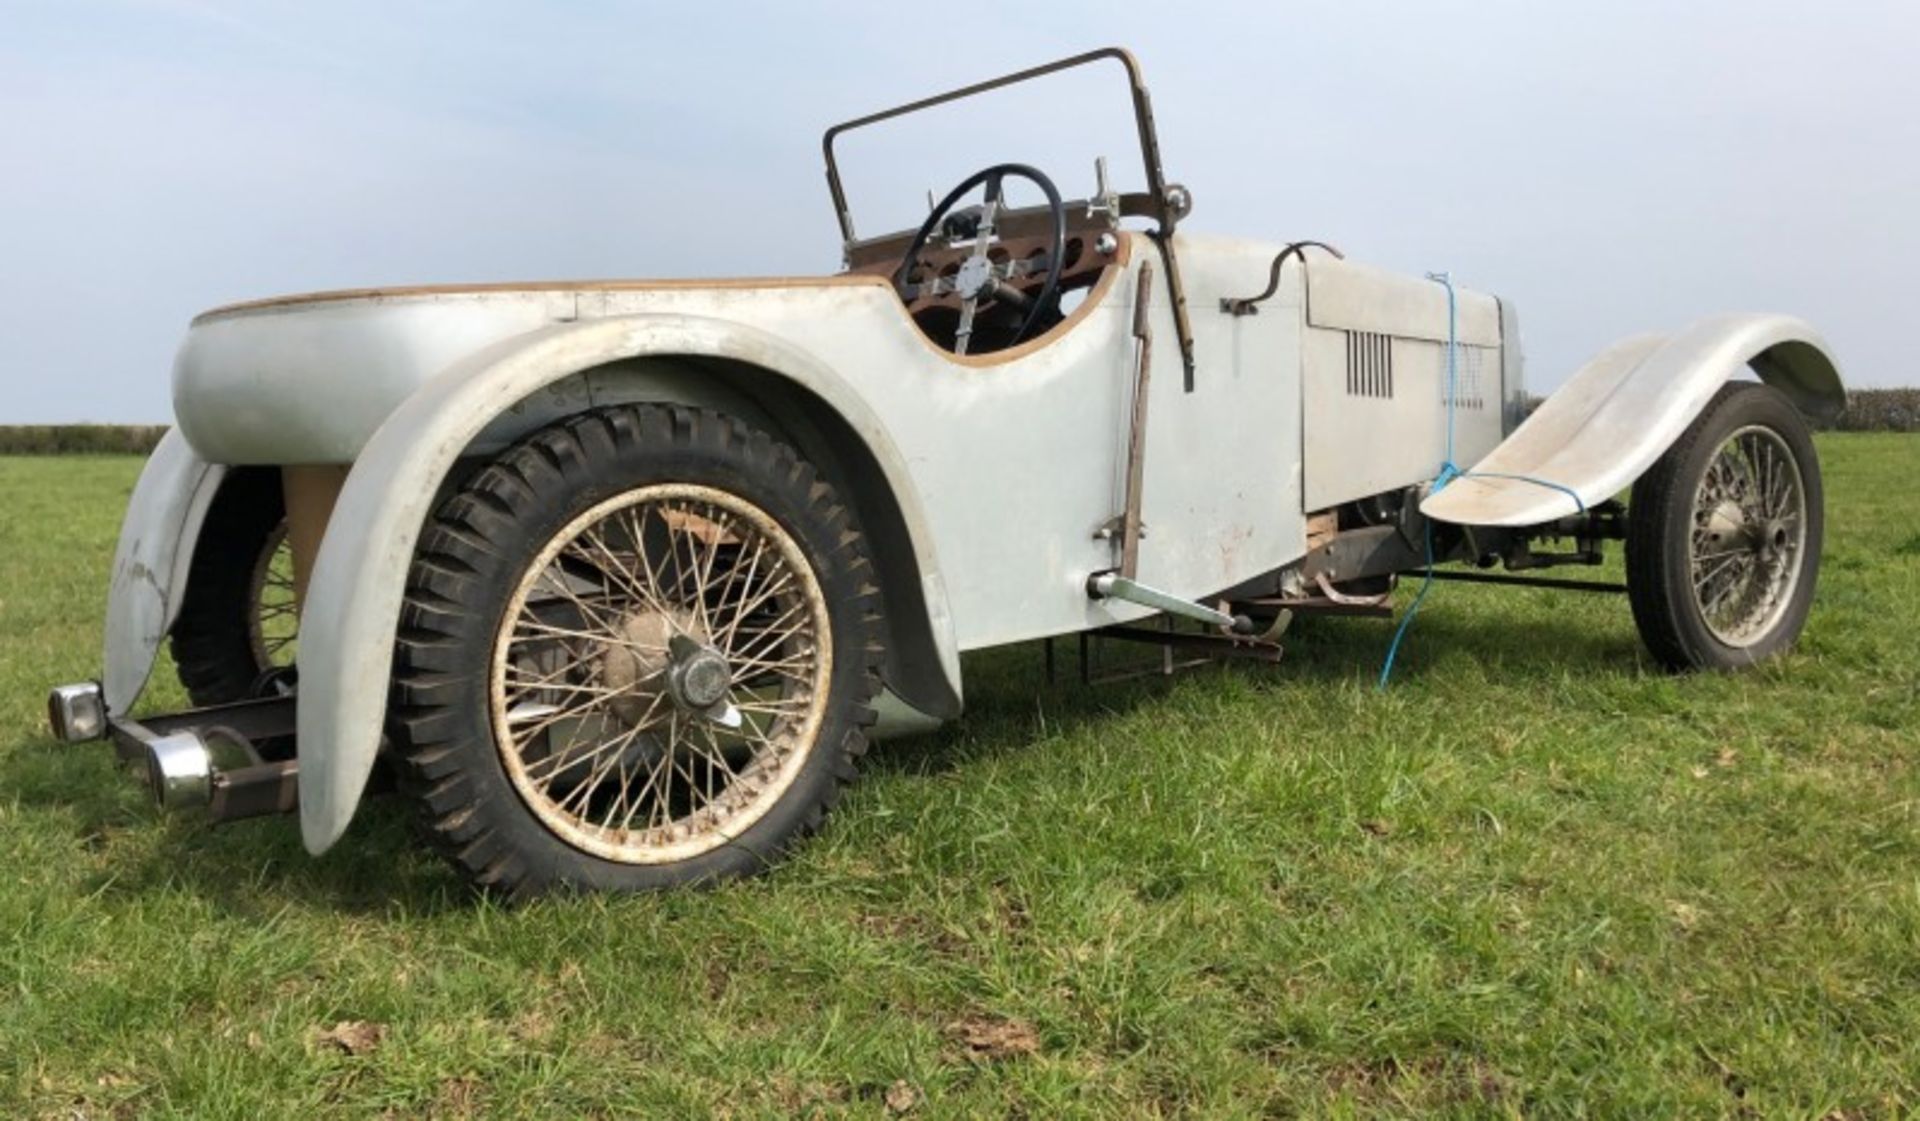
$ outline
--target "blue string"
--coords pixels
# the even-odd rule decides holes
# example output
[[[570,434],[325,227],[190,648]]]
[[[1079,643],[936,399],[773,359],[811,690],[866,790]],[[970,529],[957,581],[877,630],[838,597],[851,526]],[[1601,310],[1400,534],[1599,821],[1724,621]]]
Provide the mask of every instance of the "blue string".
[[[1565,494],[1573,500],[1580,515],[1588,511],[1581,497],[1571,488],[1559,483],[1527,476],[1494,472],[1467,471],[1459,467],[1454,459],[1458,358],[1457,327],[1457,295],[1449,272],[1427,273],[1428,279],[1445,286],[1448,298],[1449,330],[1447,357],[1447,387],[1445,405],[1445,458],[1432,482],[1430,493],[1436,493],[1458,478],[1504,479],[1536,485]],[[1432,519],[1424,519],[1424,577],[1416,596],[1395,631],[1378,678],[1377,689],[1387,688],[1401,646],[1434,582],[1434,561]]]
[[[1377,688],[1383,690],[1387,688],[1401,644],[1418,613],[1434,582],[1434,560],[1432,538],[1432,521],[1425,518],[1425,572],[1423,581],[1412,603],[1396,629],[1379,676]]]
[[[1445,459],[1433,481],[1432,491],[1437,492],[1456,479],[1467,478],[1502,479],[1522,482],[1554,490],[1566,495],[1574,501],[1578,514],[1588,512],[1584,502],[1574,490],[1559,483],[1522,475],[1493,472],[1469,471],[1459,467],[1454,459],[1457,398],[1457,295],[1449,273],[1428,273],[1428,279],[1445,286],[1448,297],[1449,322],[1447,390],[1445,404],[1446,433]]]

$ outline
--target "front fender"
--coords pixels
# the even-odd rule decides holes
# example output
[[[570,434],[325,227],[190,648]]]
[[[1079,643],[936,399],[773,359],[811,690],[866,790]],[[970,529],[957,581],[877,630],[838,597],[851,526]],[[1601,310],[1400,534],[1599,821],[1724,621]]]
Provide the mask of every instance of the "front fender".
[[[345,830],[364,790],[380,743],[387,705],[393,648],[408,567],[437,491],[454,463],[494,419],[535,391],[581,371],[624,359],[665,355],[721,358],[746,363],[799,383],[836,409],[868,445],[899,502],[924,580],[930,621],[943,671],[958,696],[959,657],[932,543],[902,456],[860,397],[820,361],[764,331],[723,320],[670,314],[647,314],[546,326],[485,348],[421,385],[382,422],[354,462],[329,521],[315,564],[301,616],[298,723],[300,813],[304,843],[315,855],[329,848]]]
[[[177,615],[184,595],[193,553],[207,511],[227,469],[200,459],[177,428],[165,433],[144,466],[129,501],[116,550],[109,592],[103,651],[103,699],[110,714],[125,716],[143,691],[161,644]]]
[[[1645,472],[1690,425],[1722,385],[1748,366],[1813,418],[1830,419],[1845,409],[1846,397],[1838,369],[1820,335],[1806,322],[1789,316],[1749,314],[1709,318],[1671,335],[1642,335],[1616,344],[1588,363],[1485,458],[1421,503],[1421,511],[1438,520],[1463,525],[1530,527],[1578,512],[1573,493],[1587,507],[1614,496]]]

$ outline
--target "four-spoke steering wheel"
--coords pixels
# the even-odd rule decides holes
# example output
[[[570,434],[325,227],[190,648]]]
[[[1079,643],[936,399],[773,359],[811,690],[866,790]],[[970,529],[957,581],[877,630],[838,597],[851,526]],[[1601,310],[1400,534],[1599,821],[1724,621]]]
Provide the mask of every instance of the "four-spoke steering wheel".
[[[1026,316],[1011,341],[1016,343],[1027,336],[1054,303],[1063,266],[1065,238],[1065,210],[1056,186],[1044,173],[1028,165],[1010,163],[991,166],[968,177],[935,206],[910,243],[895,279],[904,300],[954,293],[960,298],[960,320],[955,334],[954,353],[967,354],[976,316],[983,303],[997,301],[1026,310]],[[1004,208],[1002,180],[1010,175],[1036,184],[1046,197],[1050,211],[1051,247],[1044,260],[1045,280],[1036,296],[1009,282],[1031,272],[1034,266],[1027,260],[994,261],[990,254],[998,239],[997,220]],[[951,276],[937,276],[917,285],[908,281],[935,230],[940,228],[954,241],[972,238],[972,251]],[[984,184],[984,204],[955,213],[955,207],[963,197]]]

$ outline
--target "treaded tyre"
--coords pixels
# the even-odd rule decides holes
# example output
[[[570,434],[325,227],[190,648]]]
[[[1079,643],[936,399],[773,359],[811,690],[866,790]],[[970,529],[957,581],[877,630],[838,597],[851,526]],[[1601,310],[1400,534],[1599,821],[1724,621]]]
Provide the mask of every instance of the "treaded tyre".
[[[864,752],[879,679],[879,597],[862,537],[843,501],[792,448],[729,416],[692,408],[642,404],[588,412],[540,430],[498,457],[442,502],[427,525],[410,572],[397,643],[391,730],[404,787],[416,799],[432,842],[474,883],[509,896],[527,896],[554,889],[639,890],[710,881],[759,871],[822,822]]]
[[[230,473],[211,503],[190,566],[186,592],[169,640],[179,676],[194,704],[202,706],[234,702],[258,695],[274,673],[293,665],[297,642],[297,612],[280,477],[278,470],[242,469]]]
[[[1634,486],[1630,497],[1625,555],[1631,608],[1647,648],[1672,671],[1736,669],[1754,664],[1791,647],[1805,624],[1814,592],[1823,535],[1823,495],[1820,471],[1808,426],[1791,401],[1774,388],[1754,383],[1732,383],[1722,388],[1698,418]]]

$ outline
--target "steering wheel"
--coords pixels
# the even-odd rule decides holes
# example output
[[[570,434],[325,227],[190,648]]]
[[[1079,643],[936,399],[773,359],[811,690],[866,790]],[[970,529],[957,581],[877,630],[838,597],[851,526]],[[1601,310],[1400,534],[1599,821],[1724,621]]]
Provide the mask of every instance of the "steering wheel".
[[[1056,186],[1044,173],[1028,165],[1010,163],[991,166],[968,177],[937,204],[911,241],[897,274],[897,285],[904,300],[953,293],[961,297],[960,318],[955,337],[954,353],[967,354],[975,318],[982,304],[996,300],[1028,312],[1012,341],[1017,342],[1026,337],[1054,301],[1064,264],[1065,210]],[[1031,269],[1026,259],[994,263],[989,254],[997,240],[997,219],[1003,207],[1003,179],[1008,176],[1024,179],[1041,188],[1050,210],[1051,248],[1044,261],[1045,281],[1036,297],[1008,282]],[[935,277],[917,286],[908,281],[936,228],[955,241],[972,237],[972,251],[952,276]],[[984,184],[984,203],[977,208],[954,209],[961,199]]]

